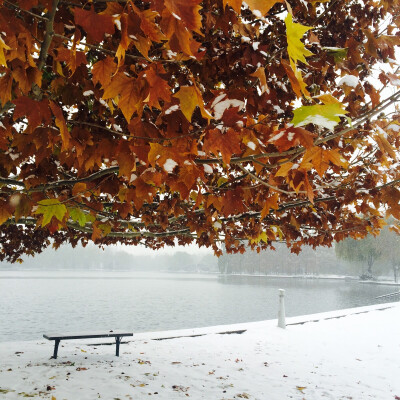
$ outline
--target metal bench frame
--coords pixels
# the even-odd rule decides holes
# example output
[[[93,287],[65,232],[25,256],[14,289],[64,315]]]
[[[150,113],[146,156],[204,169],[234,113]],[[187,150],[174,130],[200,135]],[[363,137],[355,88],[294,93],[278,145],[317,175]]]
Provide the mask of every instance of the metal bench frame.
[[[116,342],[116,356],[119,356],[119,349],[121,342],[122,337],[133,336],[133,332],[108,331],[110,332],[85,333],[81,334],[68,334],[60,335],[56,334],[52,335],[48,334],[44,334],[43,337],[49,340],[55,340],[53,356],[50,358],[57,359],[58,351],[59,344],[61,340],[69,340],[82,339],[99,338],[114,337]]]

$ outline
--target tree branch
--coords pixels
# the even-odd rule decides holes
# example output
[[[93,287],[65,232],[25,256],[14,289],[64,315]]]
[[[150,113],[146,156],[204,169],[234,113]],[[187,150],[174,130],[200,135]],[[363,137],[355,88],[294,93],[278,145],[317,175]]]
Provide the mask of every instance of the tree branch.
[[[52,8],[48,15],[48,19],[46,23],[46,31],[44,39],[42,43],[40,54],[38,60],[38,69],[41,71],[45,65],[49,48],[54,34],[53,27],[55,15],[59,1],[60,0],[53,0],[52,4]]]

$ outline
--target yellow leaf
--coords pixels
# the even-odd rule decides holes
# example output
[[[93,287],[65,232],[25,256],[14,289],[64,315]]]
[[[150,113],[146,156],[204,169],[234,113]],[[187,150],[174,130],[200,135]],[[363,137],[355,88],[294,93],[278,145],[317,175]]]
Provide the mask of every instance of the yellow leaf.
[[[296,386],[296,389],[303,393],[303,390],[307,388],[306,387]]]
[[[294,165],[292,162],[288,162],[284,164],[279,168],[279,169],[275,175],[275,177],[279,177],[280,176],[285,177],[289,174],[288,173],[293,166]]]
[[[56,199],[46,199],[38,202],[38,207],[34,214],[43,214],[42,224],[42,228],[43,227],[50,223],[51,219],[54,217],[61,222],[67,212],[66,206]]]
[[[268,241],[268,237],[266,232],[264,231],[265,232],[261,232],[256,238],[252,239],[250,239],[250,241],[253,245],[253,243],[257,244],[261,241],[265,242],[266,244]]]
[[[198,88],[194,85],[192,86],[184,86],[180,88],[180,90],[173,96],[180,100],[181,110],[184,115],[189,122],[191,122],[192,115],[197,105],[199,107],[202,115],[204,119],[210,120],[213,116],[204,108],[204,104],[202,96]]]
[[[313,55],[313,53],[306,49],[304,45],[301,40],[306,32],[313,28],[302,25],[298,23],[293,23],[292,15],[289,13],[285,19],[288,48],[287,49],[292,67],[295,71],[297,62],[300,61],[307,64],[306,58],[305,57]]]
[[[375,140],[379,147],[382,152],[388,154],[395,160],[397,160],[396,154],[394,151],[394,150],[388,141],[381,132],[377,132],[375,138]]]
[[[0,36],[0,65],[7,67],[6,61],[4,53],[4,50],[11,50],[11,48],[7,45],[5,43]]]

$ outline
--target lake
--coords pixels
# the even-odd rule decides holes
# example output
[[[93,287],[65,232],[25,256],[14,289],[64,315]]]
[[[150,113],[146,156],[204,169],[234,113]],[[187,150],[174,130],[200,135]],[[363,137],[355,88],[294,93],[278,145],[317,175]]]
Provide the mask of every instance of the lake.
[[[287,316],[294,316],[386,302],[390,300],[375,300],[376,296],[398,291],[397,287],[361,284],[355,281],[256,277],[250,276],[229,276],[190,274],[103,271],[0,271],[0,341],[39,340],[44,332],[67,331],[85,331],[111,329],[128,329],[136,332],[191,328],[254,321],[277,318],[279,288],[286,289],[285,303]]]

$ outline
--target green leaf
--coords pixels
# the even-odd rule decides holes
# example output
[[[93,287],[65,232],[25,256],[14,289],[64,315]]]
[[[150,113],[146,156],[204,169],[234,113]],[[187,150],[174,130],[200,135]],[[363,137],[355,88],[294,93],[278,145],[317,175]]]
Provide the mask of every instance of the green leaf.
[[[322,47],[323,50],[326,50],[328,55],[333,56],[335,62],[339,62],[346,58],[347,56],[348,50],[347,48],[327,47]]]
[[[38,207],[34,214],[43,214],[42,227],[43,227],[50,223],[52,217],[54,217],[61,222],[67,212],[66,206],[56,199],[45,199],[47,200],[42,200],[38,202]]]
[[[343,109],[343,105],[339,103],[332,103],[330,104],[325,104],[321,105],[303,106],[293,111],[294,115],[292,122],[292,124],[296,127],[304,126],[308,124],[312,124],[324,127],[332,131],[336,125],[340,122],[340,116],[345,116],[347,113],[347,111]]]
[[[86,222],[87,222],[86,215],[80,208],[69,208],[68,210],[71,218],[72,218],[73,221],[78,222],[81,227],[85,226]]]
[[[304,44],[300,41],[305,33],[313,28],[302,25],[298,23],[293,23],[292,15],[289,12],[285,20],[286,27],[286,31],[288,47],[287,49],[290,60],[291,65],[293,70],[295,70],[297,62],[300,61],[307,64],[306,58],[305,57],[313,55],[313,53],[306,49]]]

